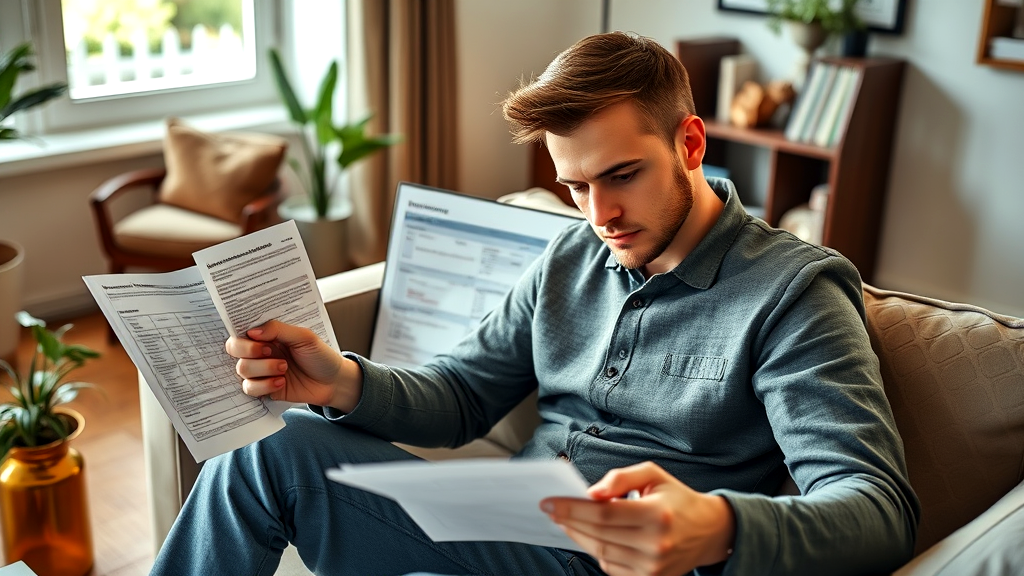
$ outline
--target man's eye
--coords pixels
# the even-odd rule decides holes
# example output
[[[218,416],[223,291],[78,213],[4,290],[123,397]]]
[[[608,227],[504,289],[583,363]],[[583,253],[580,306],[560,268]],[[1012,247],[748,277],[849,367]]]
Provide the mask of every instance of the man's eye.
[[[635,170],[630,172],[622,174],[617,174],[612,176],[611,179],[616,182],[623,183],[628,182],[636,175],[637,171]]]
[[[587,190],[587,185],[567,185],[571,193],[576,194],[584,194]]]

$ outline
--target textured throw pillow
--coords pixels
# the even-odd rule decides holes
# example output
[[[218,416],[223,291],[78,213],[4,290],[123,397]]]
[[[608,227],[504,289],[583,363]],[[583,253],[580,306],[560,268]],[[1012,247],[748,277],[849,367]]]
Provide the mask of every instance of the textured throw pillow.
[[[864,287],[870,339],[879,359],[883,381],[906,452],[909,479],[922,504],[922,513],[915,553],[919,553],[977,517],[1021,482],[1024,463],[1024,320],[1000,315],[977,307]]]
[[[245,205],[264,194],[275,180],[280,165],[284,157],[287,145],[285,139],[269,135],[244,133],[206,133],[186,125],[176,118],[169,118],[167,122],[167,131],[164,143],[164,154],[167,174],[160,188],[159,197],[162,202],[232,222],[237,222]]]

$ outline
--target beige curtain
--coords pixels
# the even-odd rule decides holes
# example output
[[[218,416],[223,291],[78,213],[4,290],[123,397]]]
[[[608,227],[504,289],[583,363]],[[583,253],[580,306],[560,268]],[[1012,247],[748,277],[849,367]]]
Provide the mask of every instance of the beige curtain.
[[[350,255],[355,266],[384,260],[387,237],[398,181],[408,181],[449,189],[457,189],[455,18],[455,0],[348,0],[348,76],[350,117],[357,118],[371,112],[375,115],[369,126],[369,133],[397,133],[403,137],[402,143],[380,152],[352,167],[350,185],[354,215],[349,226]]]

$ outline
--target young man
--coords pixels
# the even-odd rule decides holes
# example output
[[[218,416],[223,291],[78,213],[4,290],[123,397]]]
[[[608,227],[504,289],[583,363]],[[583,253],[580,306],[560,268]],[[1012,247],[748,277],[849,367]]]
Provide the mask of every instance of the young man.
[[[806,244],[745,214],[729,181],[706,181],[700,168],[706,142],[703,123],[694,113],[686,72],[677,60],[652,40],[616,33],[586,38],[557,57],[536,81],[509,96],[504,108],[517,142],[543,140],[550,151],[559,176],[588,220],[559,236],[495,312],[456,349],[418,370],[392,369],[350,354],[338,356],[308,331],[273,321],[227,343],[248,394],[310,404],[311,411],[290,411],[286,428],[272,437],[207,463],[157,561],[156,574],[272,574],[281,550],[290,541],[317,574],[398,574],[420,570],[451,574],[681,574],[691,571],[733,574],[867,574],[892,570],[911,557],[919,507],[907,480],[902,449],[864,326],[860,279],[852,265],[833,251]],[[433,543],[389,500],[324,480],[323,470],[339,463],[413,458],[389,442],[455,447],[478,437],[537,387],[542,422],[519,458],[568,458],[591,483],[592,500],[552,499],[540,504],[590,555],[517,543]],[[788,471],[802,495],[772,498]],[[633,489],[642,493],[637,501],[618,498]]]

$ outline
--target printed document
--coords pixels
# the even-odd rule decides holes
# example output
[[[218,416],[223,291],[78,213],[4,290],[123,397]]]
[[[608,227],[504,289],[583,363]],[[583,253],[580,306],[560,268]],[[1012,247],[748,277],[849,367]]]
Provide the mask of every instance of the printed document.
[[[404,461],[341,466],[327,471],[327,478],[396,500],[433,541],[508,541],[582,551],[579,545],[565,534],[538,506],[542,499],[556,496],[588,499],[586,481],[572,464],[558,460],[542,461],[520,460],[471,459],[436,462]]]
[[[270,435],[285,426],[280,414],[292,404],[247,396],[242,392],[240,376],[235,373],[235,361],[223,348],[229,334],[238,335],[273,318],[310,329],[336,350],[340,350],[294,221],[289,221],[193,254],[198,266],[168,273],[95,275],[83,278],[112,328],[197,462],[233,450]]]

